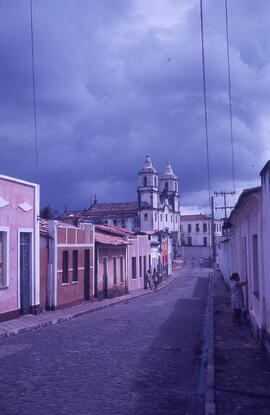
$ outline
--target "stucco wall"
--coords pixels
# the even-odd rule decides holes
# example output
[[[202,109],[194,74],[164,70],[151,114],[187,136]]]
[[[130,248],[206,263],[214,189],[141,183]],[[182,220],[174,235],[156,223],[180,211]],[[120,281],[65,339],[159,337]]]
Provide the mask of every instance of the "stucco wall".
[[[39,252],[37,252],[37,244],[40,242],[36,240],[36,233],[39,227],[37,216],[39,212],[39,189],[37,185],[25,182],[21,182],[16,179],[0,176],[0,195],[2,208],[0,206],[0,230],[8,232],[8,244],[7,248],[8,266],[7,274],[8,284],[6,288],[0,288],[0,314],[11,312],[20,308],[20,286],[19,263],[19,230],[23,231],[31,232],[31,237],[33,250],[32,255],[33,260],[31,264],[31,275],[30,304],[33,306],[39,303],[39,273],[34,266],[39,260]],[[28,205],[24,209],[18,206],[26,202]]]

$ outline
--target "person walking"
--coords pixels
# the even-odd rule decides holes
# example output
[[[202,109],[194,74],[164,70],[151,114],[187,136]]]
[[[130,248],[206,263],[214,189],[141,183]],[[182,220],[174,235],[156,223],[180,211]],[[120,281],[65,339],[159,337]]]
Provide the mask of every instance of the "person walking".
[[[154,268],[153,274],[153,278],[155,289],[157,288],[158,284],[158,271],[157,273],[156,268]]]
[[[152,289],[151,284],[152,278],[150,269],[149,268],[146,274],[146,290],[148,285],[150,290]]]
[[[240,278],[238,273],[233,273],[230,279],[230,291],[231,299],[232,317],[232,321],[234,326],[236,326],[240,325],[242,309],[244,308],[244,301],[242,289],[241,287],[246,285],[248,281],[242,282],[240,282]]]

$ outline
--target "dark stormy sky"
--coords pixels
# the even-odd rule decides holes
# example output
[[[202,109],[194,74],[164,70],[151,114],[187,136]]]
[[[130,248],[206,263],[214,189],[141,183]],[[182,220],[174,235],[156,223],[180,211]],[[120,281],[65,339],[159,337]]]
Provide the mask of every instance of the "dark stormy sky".
[[[136,200],[137,172],[143,166],[146,153],[150,154],[154,166],[162,175],[168,159],[180,181],[181,203],[184,213],[190,209],[206,211],[208,202],[203,103],[199,0],[33,0],[33,13],[37,112],[38,156],[42,206],[48,204],[62,212],[66,203],[69,209],[88,208],[92,196],[96,194],[99,202]],[[269,131],[270,125],[270,43],[269,28],[270,2],[266,0],[228,0],[229,16],[236,187],[238,191],[259,183],[259,171],[270,157]],[[33,101],[31,63],[30,13],[29,0],[0,0],[0,173],[36,182],[35,146],[33,123]],[[231,154],[229,124],[224,0],[204,0],[206,69],[207,92],[209,119],[209,138],[211,190],[232,190]]]

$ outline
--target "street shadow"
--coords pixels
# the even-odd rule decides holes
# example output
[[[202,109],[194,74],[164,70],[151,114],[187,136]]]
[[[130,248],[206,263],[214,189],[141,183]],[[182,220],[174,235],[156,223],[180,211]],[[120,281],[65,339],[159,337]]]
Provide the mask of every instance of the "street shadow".
[[[199,415],[203,413],[203,399],[197,401],[196,392],[198,384],[201,344],[201,329],[204,315],[205,301],[208,285],[208,278],[199,278],[195,288],[193,298],[191,299],[179,299],[176,303],[174,310],[161,328],[159,335],[153,339],[151,346],[146,351],[143,357],[138,364],[132,383],[132,393],[137,395],[137,406],[135,413],[138,415],[173,415],[186,414],[187,408],[195,408],[194,411],[187,413]],[[162,311],[162,306],[161,310],[157,310],[157,319]]]

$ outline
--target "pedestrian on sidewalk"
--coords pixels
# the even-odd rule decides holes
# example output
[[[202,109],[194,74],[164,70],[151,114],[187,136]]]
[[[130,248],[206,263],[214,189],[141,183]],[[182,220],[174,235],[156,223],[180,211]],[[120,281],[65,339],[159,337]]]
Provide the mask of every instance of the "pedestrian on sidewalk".
[[[148,285],[150,290],[152,289],[151,284],[152,278],[150,269],[149,268],[146,274],[146,289]]]
[[[153,278],[155,289],[157,288],[159,279],[158,277],[159,277],[158,271],[157,273],[156,268],[154,268],[153,274]]]
[[[232,317],[233,325],[236,326],[240,325],[242,309],[244,308],[244,301],[242,289],[241,287],[247,284],[247,282],[240,282],[240,278],[238,273],[233,273],[230,279],[231,280],[230,285],[231,304],[232,312]]]

